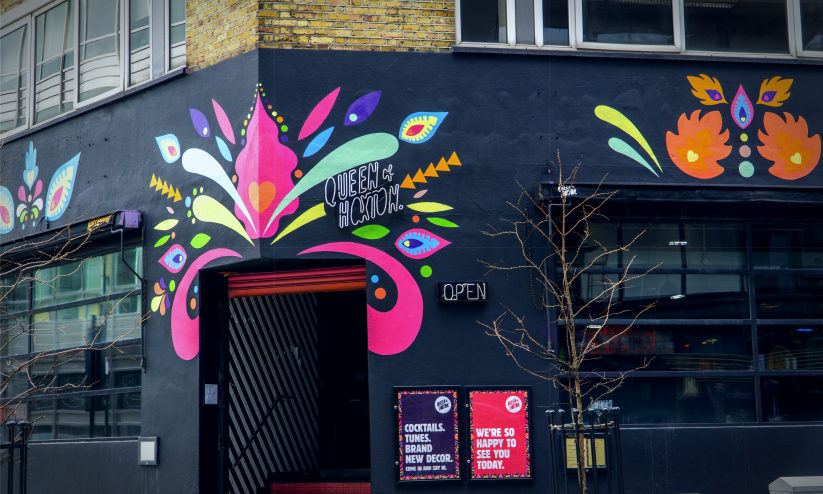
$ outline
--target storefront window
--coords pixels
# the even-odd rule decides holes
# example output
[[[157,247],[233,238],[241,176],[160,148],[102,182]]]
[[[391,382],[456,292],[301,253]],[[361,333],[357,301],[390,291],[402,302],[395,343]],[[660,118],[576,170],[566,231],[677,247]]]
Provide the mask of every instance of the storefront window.
[[[685,38],[687,50],[726,52],[771,53],[789,53],[788,29],[786,0],[733,0],[726,2],[684,2],[685,22]]]
[[[475,0],[470,2],[462,2],[461,6],[462,40],[468,42],[491,43],[507,43],[506,12],[506,0]]]
[[[122,261],[120,251],[76,261],[0,280],[6,296],[4,301],[5,311],[0,317],[0,356],[8,357],[0,368],[0,379],[12,376],[0,399],[2,406],[18,408],[17,417],[29,417],[33,423],[32,440],[135,436],[140,434],[140,404],[142,377],[140,337],[142,332],[142,294],[140,282],[132,271]],[[142,272],[142,248],[126,249],[124,258],[138,272]],[[32,395],[30,389],[40,390]]]
[[[581,269],[573,285],[577,325],[588,324],[588,331],[601,331],[594,344],[600,344],[580,370],[612,379],[627,371],[637,371],[633,380],[609,395],[626,423],[728,423],[759,421],[823,421],[823,412],[810,411],[821,388],[813,383],[819,376],[802,376],[803,371],[823,371],[823,327],[817,324],[823,317],[823,228],[818,224],[791,223],[781,224],[731,222],[620,222],[590,223],[588,239],[579,233],[567,236],[581,253],[573,268]],[[607,300],[602,292],[622,275],[636,276]],[[559,355],[568,359],[569,350],[563,336],[564,321],[558,321]],[[599,252],[635,241],[628,250],[596,259]],[[760,401],[755,405],[754,386],[761,387]],[[609,320],[603,320],[610,301]],[[792,372],[791,379],[781,373]]]

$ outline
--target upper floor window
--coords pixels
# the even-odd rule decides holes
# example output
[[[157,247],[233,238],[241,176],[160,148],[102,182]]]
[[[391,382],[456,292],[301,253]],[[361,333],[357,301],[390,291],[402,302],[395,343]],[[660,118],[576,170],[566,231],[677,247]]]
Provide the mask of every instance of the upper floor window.
[[[0,31],[0,137],[42,123],[74,109],[91,103],[185,65],[185,0],[62,0],[27,13],[10,24],[4,25]],[[161,46],[153,46],[159,40],[165,40]]]
[[[717,3],[696,2],[684,0],[656,0],[652,2],[620,0],[462,0],[458,7],[459,24],[458,42],[536,46],[563,46],[575,49],[772,55],[823,57],[823,2],[816,0],[733,0]]]

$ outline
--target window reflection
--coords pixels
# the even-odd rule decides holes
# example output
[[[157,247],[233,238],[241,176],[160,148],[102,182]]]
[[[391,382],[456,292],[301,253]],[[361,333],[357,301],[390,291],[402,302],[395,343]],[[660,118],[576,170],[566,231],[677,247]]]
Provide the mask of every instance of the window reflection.
[[[700,2],[688,1],[684,3],[684,10],[687,50],[697,50],[731,52],[764,53],[788,53],[787,10],[785,0],[727,0],[723,2]]]
[[[738,224],[616,223],[591,223],[589,239],[584,240],[581,250],[583,254],[577,261],[576,266],[586,266],[593,262],[604,248],[612,249],[617,246],[631,245],[628,252],[619,252],[599,258],[593,267],[610,268],[620,268],[628,266],[631,261],[631,267],[648,268],[660,264],[660,268],[667,269],[691,268],[696,269],[738,269],[747,267],[745,232],[745,226]]]
[[[754,379],[750,377],[736,378],[711,378],[689,377],[653,378],[627,377],[621,386],[604,398],[616,407],[620,407],[620,424],[689,423],[743,423],[756,421],[754,387]]]
[[[623,0],[612,1],[596,0],[582,0],[584,41],[589,42],[653,45],[674,45],[673,28],[673,12],[671,0],[659,0],[655,2],[639,3]]]
[[[752,230],[753,255],[754,267],[770,269],[780,268],[823,269],[823,225],[801,225],[797,226],[775,225],[753,225]]]
[[[800,377],[761,377],[762,411],[763,420],[767,422],[784,422],[817,421],[823,420],[823,380],[818,377],[804,376]]]
[[[758,331],[759,365],[761,370],[823,370],[823,327],[819,326],[794,324],[786,326],[774,326],[758,325]]]
[[[806,319],[823,318],[823,275],[754,275],[755,296],[757,307],[757,317],[761,319]]]
[[[626,282],[624,289],[615,292],[612,301],[611,318],[632,318],[644,309],[641,319],[696,319],[700,318],[713,319],[743,319],[749,317],[748,286],[747,276],[720,274],[648,274],[639,278]],[[619,279],[620,274],[587,274],[583,273],[573,284],[573,291],[577,306],[581,308],[601,294],[609,282]],[[602,297],[581,311],[582,317],[602,318],[609,302]]]
[[[506,14],[506,0],[473,0],[472,2],[461,2],[461,35],[462,41],[468,42],[491,43],[507,43]]]
[[[112,437],[139,436],[141,428],[140,412],[141,408],[141,392],[123,394],[79,397],[70,397],[53,400],[38,400],[29,405],[29,416],[33,424],[30,439],[35,440],[68,439],[96,437]]]
[[[749,326],[660,326],[636,324],[626,331],[626,326],[610,325],[599,328],[600,333],[594,340],[596,345],[603,345],[589,353],[590,357],[583,369],[589,371],[623,371],[635,369],[647,364],[645,370],[697,371],[752,370],[751,330]],[[562,349],[561,357],[566,358],[566,349]],[[598,331],[598,326],[591,326],[590,331]]]

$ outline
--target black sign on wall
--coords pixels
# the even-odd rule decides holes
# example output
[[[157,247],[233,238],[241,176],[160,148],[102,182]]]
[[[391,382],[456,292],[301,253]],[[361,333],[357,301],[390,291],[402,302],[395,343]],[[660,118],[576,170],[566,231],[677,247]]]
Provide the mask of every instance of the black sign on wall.
[[[487,298],[487,286],[486,282],[437,282],[438,302],[486,302]]]

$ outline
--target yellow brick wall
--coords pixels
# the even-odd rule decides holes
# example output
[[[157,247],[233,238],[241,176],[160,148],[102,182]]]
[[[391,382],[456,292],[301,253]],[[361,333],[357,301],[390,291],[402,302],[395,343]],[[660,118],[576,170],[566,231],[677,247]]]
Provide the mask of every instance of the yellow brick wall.
[[[258,47],[259,42],[258,25],[258,12],[260,8],[259,0],[186,0],[186,47],[187,65],[190,70],[196,70],[249,51]]]
[[[455,39],[454,10],[454,0],[441,1],[399,0],[314,0],[292,1],[284,0],[272,2],[261,1],[259,15],[259,46],[269,48],[291,48],[394,51],[449,51]]]

